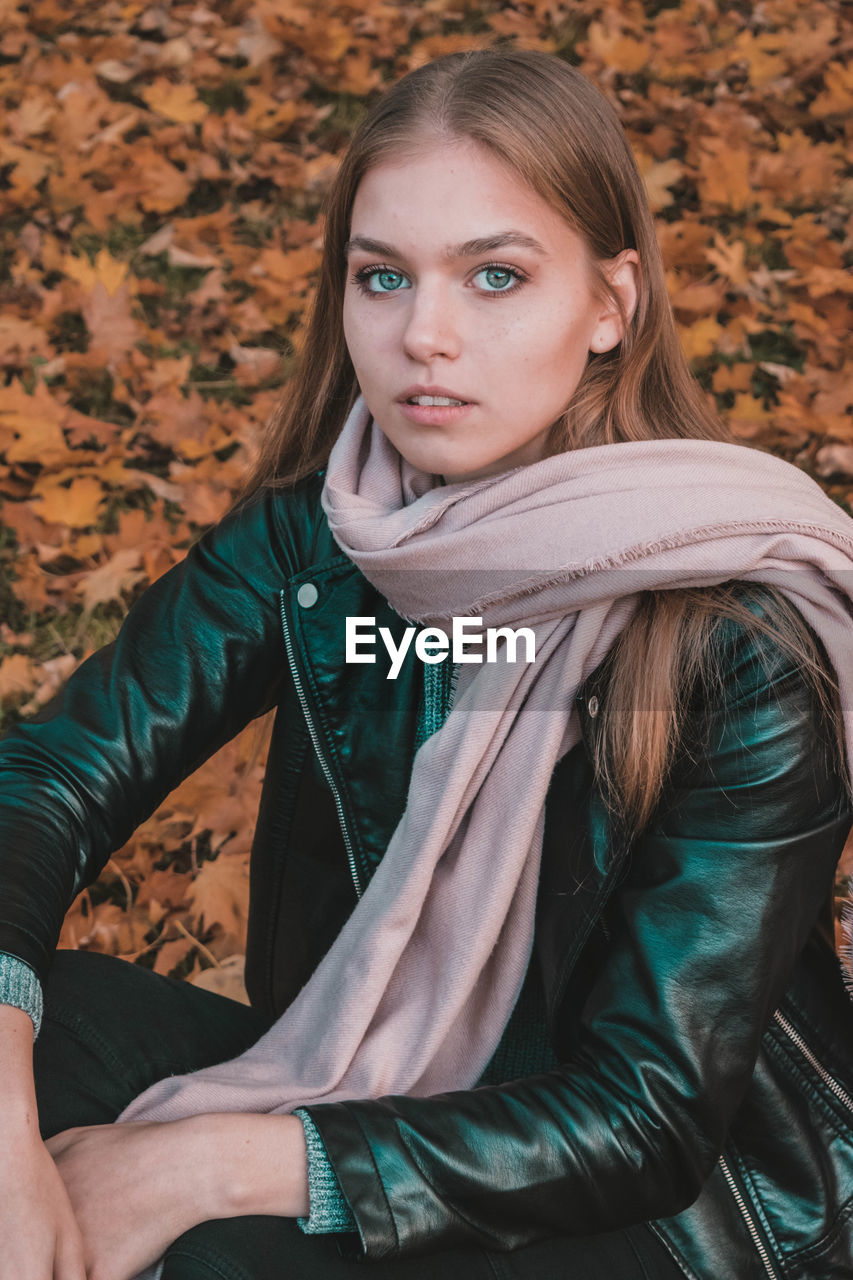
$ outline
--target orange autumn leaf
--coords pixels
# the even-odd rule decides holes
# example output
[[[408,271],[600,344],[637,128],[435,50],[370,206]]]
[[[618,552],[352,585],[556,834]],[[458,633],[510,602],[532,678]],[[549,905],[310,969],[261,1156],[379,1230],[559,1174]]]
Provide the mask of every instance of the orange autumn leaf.
[[[170,120],[180,123],[196,123],[204,119],[208,108],[199,100],[194,86],[188,83],[174,84],[164,77],[160,77],[154,83],[143,90],[141,95],[152,110]]]
[[[107,249],[102,248],[98,253],[93,264],[89,263],[88,259],[70,254],[66,255],[62,265],[66,276],[79,282],[87,294],[100,284],[109,297],[113,297],[127,278],[129,269],[127,263],[113,258]]]
[[[204,863],[188,890],[188,897],[192,905],[192,912],[207,928],[218,924],[227,935],[239,935],[248,910],[248,893],[249,881],[248,860],[243,857],[230,857],[222,853],[217,859]]]
[[[12,654],[0,660],[0,704],[30,693],[35,687],[38,677],[38,668],[31,658],[22,654]]]
[[[85,475],[73,480],[68,486],[51,483],[52,477],[44,482],[39,481],[35,487],[32,502],[37,514],[46,521],[68,525],[72,528],[84,528],[96,524],[107,496],[100,481],[91,476]]]

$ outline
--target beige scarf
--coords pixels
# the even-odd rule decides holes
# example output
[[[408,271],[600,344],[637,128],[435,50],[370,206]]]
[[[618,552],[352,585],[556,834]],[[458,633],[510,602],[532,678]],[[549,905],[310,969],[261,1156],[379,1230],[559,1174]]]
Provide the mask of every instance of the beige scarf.
[[[556,762],[579,739],[574,693],[607,652],[634,610],[638,590],[712,585],[733,578],[780,587],[820,637],[838,675],[848,747],[853,760],[853,523],[806,474],[774,456],[736,445],[673,439],[592,447],[555,456],[478,481],[440,485],[405,462],[372,420],[362,397],[358,399],[332,452],[321,498],[335,541],[404,618],[450,628],[452,616],[479,616],[485,626],[532,626],[536,639],[536,660],[462,665],[449,718],[417,751],[405,812],[362,899],[313,976],[270,1030],[234,1061],[156,1083],[126,1109],[120,1120],[169,1120],[206,1111],[289,1112],[299,1106],[395,1093],[422,1095],[474,1085],[491,1057],[516,1001],[531,953],[546,791]]]

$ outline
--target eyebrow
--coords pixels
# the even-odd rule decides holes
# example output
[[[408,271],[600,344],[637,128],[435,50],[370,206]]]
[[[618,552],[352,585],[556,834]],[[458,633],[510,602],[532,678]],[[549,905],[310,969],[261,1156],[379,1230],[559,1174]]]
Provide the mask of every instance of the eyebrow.
[[[479,256],[509,247],[525,248],[544,257],[548,256],[547,251],[536,239],[520,231],[511,230],[498,234],[469,240],[460,244],[447,246],[443,253],[443,257],[448,260]],[[361,250],[368,253],[386,257],[400,257],[399,251],[390,244],[362,236],[356,236],[348,240],[344,248],[346,258],[355,250]]]

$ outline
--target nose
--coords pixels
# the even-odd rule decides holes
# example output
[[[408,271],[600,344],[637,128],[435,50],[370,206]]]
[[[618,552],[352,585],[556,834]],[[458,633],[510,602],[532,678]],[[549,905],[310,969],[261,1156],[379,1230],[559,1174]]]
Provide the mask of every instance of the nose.
[[[413,296],[408,309],[407,320],[403,336],[403,349],[410,358],[420,363],[425,363],[440,356],[453,360],[460,354],[461,340],[456,313],[450,293],[450,289],[439,284],[421,281],[411,292]]]

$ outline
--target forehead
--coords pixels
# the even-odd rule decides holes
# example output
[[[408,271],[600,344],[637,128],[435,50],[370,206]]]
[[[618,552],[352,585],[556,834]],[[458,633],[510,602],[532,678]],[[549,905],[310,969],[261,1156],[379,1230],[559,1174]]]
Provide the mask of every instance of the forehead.
[[[581,240],[562,217],[513,168],[485,148],[469,141],[426,144],[411,154],[389,158],[370,169],[361,180],[352,207],[349,247],[358,248],[352,241],[368,240],[402,248],[418,246],[450,257],[462,246],[512,233],[517,237],[514,247],[553,253],[577,247]]]

